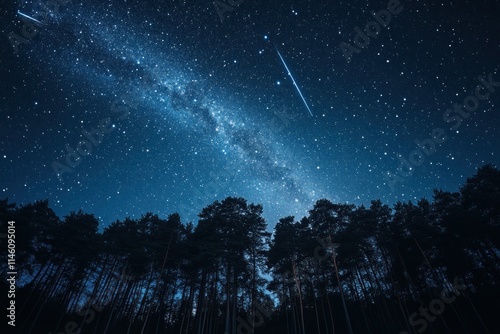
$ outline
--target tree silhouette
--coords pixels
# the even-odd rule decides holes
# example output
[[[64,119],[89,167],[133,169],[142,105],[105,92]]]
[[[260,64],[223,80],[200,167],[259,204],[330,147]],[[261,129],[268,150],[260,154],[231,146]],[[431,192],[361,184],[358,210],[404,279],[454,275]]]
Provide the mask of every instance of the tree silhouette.
[[[16,221],[16,262],[18,277],[16,294],[18,330],[24,333],[164,333],[195,334],[290,333],[492,333],[497,327],[500,274],[500,171],[491,165],[484,165],[455,192],[435,190],[432,200],[422,199],[416,202],[397,202],[391,207],[375,199],[369,206],[335,203],[327,199],[318,199],[307,216],[297,220],[291,216],[283,217],[271,228],[263,217],[264,207],[237,197],[229,197],[202,208],[197,223],[184,223],[176,212],[164,218],[149,212],[137,219],[127,218],[113,222],[100,231],[98,219],[84,211],[71,212],[61,220],[49,206],[48,199],[21,206],[0,199],[0,229],[7,231],[7,221]],[[7,289],[7,260],[0,264],[3,288]],[[0,245],[6,245],[7,234],[2,232]],[[7,247],[2,247],[0,254],[7,258]]]

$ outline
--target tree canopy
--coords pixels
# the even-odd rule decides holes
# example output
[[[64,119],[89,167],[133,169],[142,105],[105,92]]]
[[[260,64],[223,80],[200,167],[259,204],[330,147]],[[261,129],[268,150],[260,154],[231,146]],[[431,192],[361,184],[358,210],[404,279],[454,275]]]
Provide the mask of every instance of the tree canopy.
[[[231,334],[256,333],[493,333],[496,328],[500,290],[500,171],[491,165],[485,165],[456,192],[435,190],[432,200],[422,199],[416,202],[397,202],[391,207],[377,199],[366,205],[334,203],[327,199],[319,199],[306,216],[299,219],[289,215],[280,219],[271,230],[263,216],[264,205],[247,202],[244,198],[228,197],[202,208],[197,223],[184,223],[177,212],[163,218],[150,212],[137,219],[116,220],[99,232],[99,223],[95,216],[82,211],[72,212],[61,219],[51,210],[48,199],[21,206],[0,199],[0,229],[6,232],[8,220],[16,223],[17,302],[17,333],[224,333]],[[0,264],[3,288],[7,291],[7,260]],[[2,240],[1,254],[7,259],[7,248]]]

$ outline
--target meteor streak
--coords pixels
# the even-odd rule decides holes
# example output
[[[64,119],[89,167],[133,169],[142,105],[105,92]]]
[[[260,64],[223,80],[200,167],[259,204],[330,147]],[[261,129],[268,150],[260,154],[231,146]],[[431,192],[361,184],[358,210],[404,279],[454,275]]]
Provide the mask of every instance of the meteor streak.
[[[33,21],[38,23],[42,25],[44,24],[44,23],[34,18],[23,13],[19,11],[17,11],[18,14]]]
[[[288,73],[288,74],[292,80],[293,83],[302,99],[305,105],[311,116],[313,116],[313,115],[304,97],[299,88],[285,62],[277,47],[275,45],[275,48],[280,58]]]

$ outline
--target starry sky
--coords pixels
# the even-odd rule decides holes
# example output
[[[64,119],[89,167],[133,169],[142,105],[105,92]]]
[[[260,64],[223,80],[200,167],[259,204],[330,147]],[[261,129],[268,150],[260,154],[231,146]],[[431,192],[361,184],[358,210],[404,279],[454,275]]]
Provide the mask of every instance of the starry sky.
[[[1,4],[0,93],[0,196],[21,205],[48,197],[51,207],[61,216],[80,208],[99,217],[103,226],[127,216],[136,218],[149,211],[165,216],[178,211],[185,222],[194,220],[204,206],[228,196],[240,196],[264,206],[264,215],[271,227],[284,215],[303,216],[319,198],[361,205],[377,198],[390,205],[399,200],[431,199],[433,188],[454,191],[485,162],[499,166],[500,44],[500,5],[497,0],[451,1],[359,1],[155,0],[52,0],[17,1]]]

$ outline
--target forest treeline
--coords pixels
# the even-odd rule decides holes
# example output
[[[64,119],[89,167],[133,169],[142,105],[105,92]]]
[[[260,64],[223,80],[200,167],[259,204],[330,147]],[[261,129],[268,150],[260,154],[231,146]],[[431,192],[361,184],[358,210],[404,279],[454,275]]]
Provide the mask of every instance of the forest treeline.
[[[251,204],[242,198],[229,197],[211,204],[201,210],[197,224],[184,223],[176,212],[165,219],[149,212],[138,219],[117,220],[100,231],[98,221],[92,213],[72,212],[61,220],[50,207],[47,199],[18,207],[6,199],[0,201],[1,234],[7,232],[7,221],[15,221],[17,281],[16,298],[16,333],[185,333],[202,334],[285,333],[289,334],[372,333],[497,333],[500,307],[500,171],[492,165],[484,165],[455,192],[435,190],[432,201],[423,198],[417,202],[398,202],[391,207],[375,199],[369,206],[334,203],[326,199],[317,200],[307,216],[299,220],[291,216],[280,219],[270,234],[261,204]],[[7,260],[0,263],[2,291],[7,291]],[[2,259],[8,259],[6,242],[0,240]],[[7,307],[6,294],[2,292],[3,306]],[[5,316],[1,326],[8,328]]]

